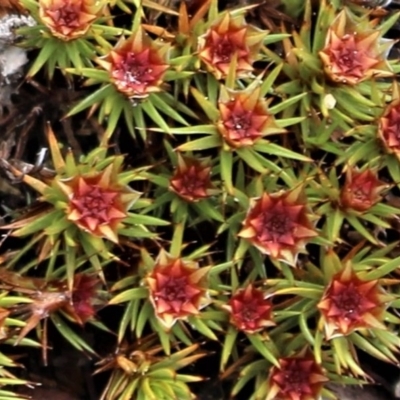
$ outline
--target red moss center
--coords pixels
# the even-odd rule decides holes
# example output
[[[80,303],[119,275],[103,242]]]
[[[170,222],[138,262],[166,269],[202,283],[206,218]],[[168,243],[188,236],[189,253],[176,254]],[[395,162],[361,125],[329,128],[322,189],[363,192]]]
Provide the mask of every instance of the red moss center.
[[[293,365],[287,367],[283,372],[284,377],[284,381],[281,389],[283,393],[296,393],[300,396],[303,394],[309,393],[309,371],[300,370],[300,366]]]
[[[73,307],[75,311],[79,316],[84,318],[92,316],[95,313],[90,301],[92,296],[94,295],[93,290],[85,292],[80,290],[77,291],[74,291],[72,295],[72,301]]]
[[[197,176],[190,174],[186,174],[182,176],[182,191],[188,193],[192,194],[197,192],[197,190],[204,188],[204,181],[201,180],[197,178]]]
[[[341,38],[341,41],[335,49],[331,49],[330,53],[332,60],[341,71],[343,73],[351,75],[353,74],[357,75],[361,75],[361,71],[363,68],[361,61],[360,53],[355,45],[354,36],[347,34]]]
[[[73,28],[80,26],[79,17],[81,11],[79,5],[71,4],[65,4],[60,7],[52,10],[48,10],[47,13],[53,20],[57,24],[68,27]]]
[[[163,285],[163,286],[156,295],[162,298],[168,302],[177,301],[181,301],[183,302],[187,300],[187,296],[186,289],[188,283],[186,277],[179,277],[181,278],[174,277],[170,277]]]
[[[360,61],[357,59],[357,55],[358,51],[349,49],[342,47],[337,53],[336,57],[336,61],[341,68],[345,71],[348,72],[355,68],[360,67],[361,65]]]
[[[362,297],[358,291],[352,286],[345,288],[338,294],[332,297],[332,301],[334,304],[340,311],[343,317],[350,319],[355,319],[359,317],[360,313],[362,313]]]
[[[397,108],[392,109],[387,117],[389,122],[388,130],[395,136],[398,141],[400,141],[400,107],[395,107]]]
[[[214,56],[219,58],[221,62],[228,62],[230,61],[235,50],[235,48],[234,44],[230,41],[228,37],[225,36],[214,48]]]
[[[72,203],[75,207],[80,213],[82,218],[91,218],[95,219],[101,223],[109,221],[108,211],[114,206],[114,200],[117,194],[104,191],[100,187],[96,186],[92,186],[90,191],[82,195],[75,195],[73,199],[72,198]]]
[[[154,81],[154,76],[150,74],[154,71],[149,66],[148,62],[143,59],[145,57],[140,57],[132,52],[127,52],[129,53],[124,54],[120,62],[115,64],[112,74],[114,78],[118,80],[126,83],[132,85],[140,85],[147,84]]]
[[[257,319],[259,318],[258,306],[255,304],[249,303],[251,304],[244,305],[242,310],[240,314],[242,320],[246,322],[252,322]]]
[[[356,187],[351,190],[353,195],[358,201],[363,202],[368,202],[370,201],[370,197],[369,192],[367,189],[360,186]]]
[[[251,136],[250,131],[251,126],[252,111],[245,111],[241,113],[231,113],[230,117],[223,123],[227,129],[236,131],[236,132],[240,138],[243,138]]]
[[[291,232],[294,224],[292,220],[286,215],[282,213],[273,213],[267,212],[263,214],[261,228],[259,233],[262,237],[263,240],[268,240],[276,242],[281,242],[284,238],[284,236]]]

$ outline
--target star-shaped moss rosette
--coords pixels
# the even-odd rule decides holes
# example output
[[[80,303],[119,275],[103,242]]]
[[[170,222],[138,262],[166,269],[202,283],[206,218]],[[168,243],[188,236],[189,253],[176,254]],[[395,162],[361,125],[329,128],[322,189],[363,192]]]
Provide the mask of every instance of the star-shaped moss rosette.
[[[343,10],[337,16],[330,26],[328,30],[324,48],[318,53],[323,63],[325,73],[332,81],[346,84],[355,85],[361,81],[373,78],[385,78],[393,76],[393,72],[386,58],[391,46],[393,45],[393,41],[383,41],[379,30],[371,28],[367,29],[351,19],[349,12]]]
[[[157,215],[162,215],[166,212],[170,213],[172,221],[179,223],[186,220],[191,224],[197,217],[197,224],[200,220],[212,220],[220,222],[225,221],[220,209],[219,196],[221,191],[218,187],[218,182],[214,180],[215,172],[210,158],[201,158],[193,156],[191,153],[185,154],[178,152],[174,152],[170,145],[166,143],[167,152],[169,155],[170,161],[174,169],[172,171],[161,165],[158,170],[152,171],[145,173],[146,178],[151,182],[157,186],[154,195],[155,199],[144,212],[148,213],[156,210]]]
[[[215,303],[224,313],[226,317],[227,327],[224,331],[224,340],[222,348],[220,367],[221,371],[225,371],[227,363],[232,356],[239,353],[240,342],[239,338],[245,334],[250,343],[252,349],[262,354],[267,359],[276,364],[278,363],[277,358],[279,351],[268,335],[270,328],[276,326],[274,315],[274,311],[271,299],[271,294],[266,292],[262,287],[256,287],[256,283],[252,282],[246,284],[244,287],[233,290],[230,297],[224,297],[219,300],[215,299]],[[237,277],[231,280],[236,281]],[[267,340],[267,345],[264,344]]]
[[[240,397],[243,387],[249,387],[254,381],[254,386],[252,399],[279,400],[313,400],[323,398],[335,398],[325,385],[329,382],[343,383],[343,377],[335,370],[331,360],[333,355],[328,351],[324,351],[320,358],[315,356],[307,341],[299,335],[291,335],[291,338],[283,338],[283,334],[277,339],[280,353],[276,360],[272,362],[265,358],[256,357],[252,359],[245,353],[222,377],[229,375],[234,376],[239,375],[231,394],[232,398]],[[351,379],[354,384],[361,381]],[[266,341],[266,348],[271,341]]]
[[[214,75],[217,80],[227,77],[231,65],[232,59],[236,59],[236,67],[234,73],[237,78],[247,78],[251,76],[253,71],[253,63],[259,59],[260,49],[268,33],[252,25],[246,23],[244,14],[236,14],[226,11],[217,19],[212,21],[211,25],[207,31],[198,40],[198,57],[205,66],[208,71]]]
[[[395,332],[388,329],[391,323],[397,324],[399,320],[390,308],[398,308],[397,297],[394,293],[393,285],[397,285],[398,280],[392,277],[392,273],[398,268],[400,257],[393,259],[390,255],[396,243],[377,249],[362,242],[351,250],[340,259],[333,249],[320,247],[316,255],[318,262],[309,261],[303,264],[301,269],[290,269],[291,276],[267,279],[265,283],[267,293],[273,293],[276,325],[267,332],[278,348],[282,348],[281,335],[290,329],[293,335],[309,343],[313,343],[313,352],[317,360],[323,360],[328,352],[328,364],[332,365],[337,381],[344,370],[349,370],[353,375],[365,378],[366,376],[357,359],[357,349],[361,349],[371,355],[389,363],[397,363],[396,355],[400,346],[400,340]],[[305,334],[310,339],[305,339]]]
[[[249,350],[263,355],[265,359],[278,366],[278,358],[279,351],[273,340],[269,336],[270,330],[276,325],[274,308],[271,299],[271,293],[267,293],[263,287],[257,287],[255,282],[245,283],[243,287],[235,289],[231,289],[232,292],[228,298],[224,296],[219,299],[214,298],[214,303],[225,314],[226,325],[223,336],[224,339],[222,349],[220,361],[220,370],[226,372],[232,368],[227,364],[229,360],[236,362],[236,355],[240,353],[240,347],[243,342],[241,338],[245,337],[250,343]],[[237,281],[237,276],[231,281]]]
[[[180,2],[179,6],[173,3],[166,13],[178,16],[177,24],[171,24],[167,27],[154,24],[144,24],[145,29],[161,38],[166,42],[172,44],[175,52],[180,54],[175,65],[180,74],[186,78],[177,82],[176,89],[186,97],[189,96],[189,90],[192,83],[206,96],[213,97],[218,89],[219,80],[227,78],[232,82],[239,81],[254,77],[253,72],[259,73],[258,67],[254,68],[255,61],[265,62],[263,54],[260,50],[264,44],[279,42],[282,37],[278,34],[270,34],[246,22],[245,18],[248,11],[257,8],[256,4],[235,8],[235,10],[218,12],[218,0],[208,0],[196,2]],[[203,89],[207,88],[207,94]]]
[[[120,30],[106,24],[104,14],[106,0],[70,0],[66,1],[58,0],[22,0],[21,3],[35,20],[37,24],[33,26],[20,28],[18,32],[23,38],[21,45],[29,49],[35,48],[40,49],[39,53],[28,71],[28,78],[36,75],[41,68],[45,67],[47,75],[51,79],[56,69],[60,69],[65,75],[65,69],[72,67],[77,69],[92,66],[92,62],[98,51],[96,45],[102,45],[105,39],[112,39],[120,34]]]
[[[268,383],[268,394],[265,400],[314,400],[318,398],[324,385],[328,379],[320,365],[316,361],[312,354],[301,354],[279,359],[279,367],[273,366],[269,374]]]
[[[344,185],[341,190],[340,199],[341,206],[347,209],[363,212],[367,211],[382,199],[381,193],[388,188],[388,184],[379,180],[376,171],[372,169],[367,169],[363,171],[360,171],[354,168],[349,167],[346,171],[346,179]]]
[[[373,122],[376,118],[377,98],[371,94],[377,91],[389,89],[385,77],[392,75],[398,66],[397,60],[388,60],[388,52],[394,41],[383,38],[388,29],[396,22],[398,15],[391,17],[379,24],[377,19],[371,21],[370,14],[355,15],[346,8],[342,9],[338,3],[321,0],[315,9],[310,1],[306,1],[300,31],[293,30],[290,37],[283,38],[284,58],[267,48],[264,49],[268,57],[278,64],[282,64],[283,82],[275,87],[275,94],[285,98],[307,92],[307,96],[291,109],[291,116],[308,116],[295,129],[298,134],[311,149],[317,147],[338,155],[347,148],[338,140],[333,140],[335,131],[346,132],[359,125]],[[357,49],[357,53],[352,56],[361,58],[352,60],[363,66],[356,69],[350,67],[354,73],[363,75],[358,79],[332,79],[324,70],[324,60],[331,59],[326,55],[332,50],[338,57],[341,51],[354,51],[354,47],[359,38],[366,38],[358,46],[364,46],[362,51]],[[335,76],[339,76],[340,66],[351,65],[351,60],[342,57],[340,63],[334,66],[330,60],[325,66],[328,72],[334,70]],[[346,40],[340,45],[336,42],[337,48],[331,49],[326,40],[333,36],[341,38],[347,34],[355,39]],[[318,13],[314,19],[314,12]]]
[[[152,93],[162,91],[163,78],[169,67],[168,60],[168,56],[169,46],[163,45],[157,45],[147,36],[143,30],[139,30],[136,34],[127,39],[121,38],[108,55],[97,60],[97,63],[108,72],[111,80],[117,90],[129,98],[143,98],[147,97]]]
[[[82,326],[87,322],[96,316],[95,304],[99,302],[97,298],[101,284],[100,280],[96,276],[87,274],[80,273],[75,275],[73,287],[70,296],[70,300],[62,309],[70,318]]]
[[[267,139],[268,137],[287,133],[285,128],[302,120],[304,118],[276,119],[275,114],[283,112],[300,99],[303,95],[288,99],[271,107],[267,106],[272,100],[264,99],[280,69],[279,67],[262,81],[262,75],[252,82],[249,86],[242,90],[233,90],[221,85],[219,91],[219,98],[212,101],[194,87],[190,92],[199,105],[210,123],[188,127],[171,127],[170,132],[175,135],[205,135],[199,139],[189,140],[176,149],[183,152],[190,151],[202,151],[214,148],[220,148],[219,160],[221,177],[228,192],[233,193],[232,172],[233,164],[239,160],[258,172],[265,173],[270,170],[279,173],[281,169],[272,156],[289,158],[306,162],[311,160],[304,156]],[[268,154],[268,159],[263,155]]]
[[[253,348],[262,353],[268,359],[277,362],[276,356],[277,350],[273,342],[268,339],[268,329],[276,325],[274,319],[272,302],[267,294],[262,288],[257,288],[253,283],[249,283],[245,287],[235,290],[232,294],[230,298],[221,300],[218,305],[228,316],[229,324],[224,335],[224,339],[221,356],[220,365],[221,372],[226,369],[226,365],[232,354],[237,354],[238,350],[237,346],[238,340],[238,336],[242,331],[251,342]],[[268,346],[264,346],[264,341],[267,337],[269,342]]]
[[[303,191],[301,187],[292,190],[270,193],[264,192],[261,197],[251,199],[250,205],[243,223],[243,227],[238,236],[246,240],[248,244],[254,246],[262,253],[269,256],[272,260],[282,261],[295,267],[299,252],[303,252],[307,243],[318,235],[314,227],[314,222]]]
[[[111,166],[106,168],[110,168],[99,174],[84,176],[79,175],[71,179],[71,181],[65,181],[59,184],[62,191],[69,200],[67,207],[65,211],[67,220],[75,224],[78,228],[95,236],[99,237],[103,237],[116,243],[118,242],[117,231],[120,224],[127,216],[127,211],[130,207],[133,201],[137,199],[137,195],[130,193],[130,190],[124,190],[109,178],[116,173]]]
[[[274,117],[269,110],[268,107],[272,99],[267,100],[260,96],[261,87],[254,88],[252,87],[242,91],[234,91],[221,86],[219,99],[218,101],[219,119],[217,123],[217,129],[227,146],[233,149],[245,147],[251,147],[256,144],[258,140],[272,134],[285,133],[277,124]]]
[[[181,76],[170,66],[170,46],[160,40],[152,40],[140,24],[131,36],[119,40],[115,46],[105,50],[107,54],[100,58],[96,58],[97,68],[83,68],[67,69],[68,72],[88,78],[85,82],[84,86],[101,85],[99,89],[95,90],[91,95],[81,101],[69,111],[68,117],[91,107],[91,112],[98,109],[99,120],[102,124],[107,119],[107,129],[105,133],[104,141],[105,143],[112,134],[122,114],[130,132],[134,137],[138,131],[144,138],[146,134],[145,115],[165,132],[169,132],[169,126],[162,115],[167,116],[181,124],[188,125],[181,114],[196,118],[195,114],[184,104],[176,100],[174,96],[167,91],[163,91],[166,82],[173,81]]]
[[[12,168],[12,172],[41,194],[39,201],[47,207],[35,217],[22,218],[2,228],[12,230],[12,235],[18,237],[33,235],[42,239],[39,255],[39,262],[47,257],[56,258],[58,253],[51,251],[61,241],[65,254],[67,273],[70,284],[72,284],[73,272],[76,268],[75,260],[78,255],[85,254],[96,268],[101,271],[99,256],[106,261],[113,258],[110,249],[111,245],[120,243],[120,236],[136,238],[155,236],[146,229],[143,224],[149,223],[168,225],[168,223],[158,219],[132,213],[131,208],[140,197],[140,193],[130,188],[128,182],[141,179],[139,171],[122,171],[123,156],[106,156],[106,148],[98,148],[77,163],[70,151],[63,159],[52,129],[48,125],[48,137],[55,170],[55,176],[45,181],[41,181]]]
[[[400,161],[400,90],[398,82],[394,82],[392,86],[391,102],[385,106],[383,112],[378,121],[378,135],[383,147],[388,154],[393,154]]]
[[[55,0],[39,0],[39,15],[41,20],[46,27],[48,27],[52,35],[64,41],[70,41],[84,36],[88,31],[93,21],[97,19],[101,10],[101,8],[105,5],[100,3],[89,0],[84,0],[80,1],[76,0],[69,0],[65,1]]]
[[[211,182],[211,166],[208,160],[200,160],[196,158],[189,158],[178,153],[177,158],[178,163],[175,171],[170,180],[170,189],[183,199],[189,202],[197,202],[210,196],[215,192],[215,189]]]
[[[169,329],[173,326],[178,319],[187,319],[188,317],[197,315],[204,306],[209,305],[207,275],[210,268],[202,267],[201,269],[197,262],[185,261],[180,258],[171,257],[170,255],[162,251],[157,258],[155,266],[145,279],[149,289],[150,301],[153,307],[156,316],[163,326]]]
[[[327,171],[317,170],[314,178],[310,183],[310,187],[307,192],[308,196],[313,199],[313,208],[316,214],[324,217],[324,223],[322,230],[329,241],[333,243],[343,238],[342,228],[346,220],[352,229],[372,243],[378,244],[379,240],[373,235],[374,229],[390,229],[389,219],[400,213],[400,208],[387,204],[383,201],[385,192],[391,187],[378,178],[378,167],[370,165],[365,165],[358,168],[347,164],[343,169],[344,181],[340,184],[340,178],[337,174],[337,169],[333,168]]]
[[[272,313],[272,303],[266,298],[266,294],[261,289],[254,287],[251,283],[244,288],[237,291],[232,295],[227,304],[222,307],[230,313],[230,323],[240,331],[250,334],[258,332],[264,329],[275,325]]]
[[[328,340],[338,336],[348,335],[357,330],[370,328],[385,329],[383,322],[386,309],[390,301],[393,300],[392,296],[388,295],[379,284],[378,280],[367,280],[361,279],[348,263],[342,271],[334,275],[325,290],[322,298],[317,307],[321,314],[320,326],[324,328],[326,337]]]
[[[143,336],[145,326],[150,325],[158,335],[165,352],[169,354],[174,343],[181,340],[188,344],[193,343],[191,328],[212,340],[218,340],[215,331],[223,331],[220,322],[226,320],[226,313],[222,311],[203,309],[211,303],[210,293],[212,284],[215,291],[216,281],[211,279],[210,275],[212,268],[208,266],[201,266],[200,261],[209,251],[210,246],[203,246],[195,250],[186,257],[181,257],[181,249],[186,248],[182,241],[185,224],[179,223],[175,228],[169,251],[162,248],[155,259],[145,248],[141,247],[141,259],[138,275],[129,277],[115,284],[111,290],[117,293],[108,304],[112,305],[128,302],[135,311],[126,315],[120,326],[118,336],[120,342],[129,326],[138,338]],[[232,264],[225,263],[220,266],[214,266],[222,271],[226,271]]]

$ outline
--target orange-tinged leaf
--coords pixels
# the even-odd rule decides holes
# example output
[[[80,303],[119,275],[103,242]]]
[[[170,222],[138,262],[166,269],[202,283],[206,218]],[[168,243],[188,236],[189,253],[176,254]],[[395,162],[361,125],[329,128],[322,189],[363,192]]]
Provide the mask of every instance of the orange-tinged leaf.
[[[185,34],[189,34],[190,30],[189,19],[187,11],[186,3],[185,2],[181,2],[179,11],[179,15],[178,28],[179,32]]]
[[[159,2],[155,2],[150,0],[143,0],[142,5],[146,7],[148,7],[159,12],[168,14],[176,16],[180,15],[178,13],[172,9],[159,4]]]
[[[201,6],[197,11],[190,21],[190,29],[193,29],[200,20],[205,16],[209,9],[210,8],[211,0],[205,0]]]
[[[56,136],[55,136],[52,128],[51,127],[50,122],[47,122],[47,139],[49,143],[51,155],[51,157],[53,160],[54,167],[59,174],[65,167],[65,163],[63,158],[61,154],[60,148],[58,144]]]
[[[7,170],[12,173],[15,177],[20,178],[22,178],[23,181],[41,194],[43,194],[47,190],[49,186],[37,179],[25,174],[25,173],[19,170],[5,160],[3,160],[3,162],[6,166]]]
[[[42,194],[46,193],[44,192],[50,187],[47,185],[43,182],[35,178],[28,175],[24,175],[23,177],[23,181],[41,194]]]

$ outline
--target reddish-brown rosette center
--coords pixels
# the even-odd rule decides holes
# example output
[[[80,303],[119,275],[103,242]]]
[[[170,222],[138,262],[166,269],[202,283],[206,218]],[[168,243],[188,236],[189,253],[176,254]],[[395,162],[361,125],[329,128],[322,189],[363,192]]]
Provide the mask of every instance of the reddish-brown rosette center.
[[[111,218],[109,211],[115,206],[115,200],[118,193],[105,190],[96,185],[89,185],[86,191],[82,193],[75,193],[71,200],[72,207],[79,211],[82,219],[92,219],[96,220],[98,224],[108,223]]]
[[[367,187],[368,186],[356,186],[351,189],[352,194],[357,201],[363,202],[367,202],[370,200],[371,190],[371,186]]]
[[[195,196],[203,193],[207,185],[207,181],[204,179],[200,179],[193,167],[185,174],[183,174],[181,180],[182,180],[181,193],[183,194]]]
[[[149,58],[150,49],[147,49],[137,54],[130,52],[122,52],[118,54],[118,57],[114,57],[114,62],[112,66],[111,76],[121,84],[127,87],[147,86],[152,84],[158,79],[154,75]]]
[[[167,277],[162,284],[162,286],[160,285],[159,291],[155,293],[157,300],[161,299],[172,304],[175,302],[184,302],[190,299],[193,295],[191,297],[191,293],[186,290],[188,285],[188,281],[187,277]]]
[[[172,309],[175,314],[183,311],[184,305],[188,303],[197,304],[199,296],[203,291],[190,281],[189,277],[192,271],[181,268],[179,275],[175,273],[169,274],[168,268],[155,272],[155,278],[156,284],[153,296],[156,303],[164,312],[167,309]]]
[[[266,307],[262,307],[257,301],[253,300],[252,302],[246,304],[240,303],[240,309],[232,307],[233,311],[233,317],[232,321],[237,328],[241,330],[246,331],[253,332],[259,330],[263,327],[262,321],[266,315],[264,315],[268,313],[267,320],[270,320],[270,306]],[[230,304],[235,304],[235,301]]]
[[[167,259],[162,260],[163,263],[155,266],[153,271],[148,275],[147,279],[150,295],[150,300],[154,308],[156,316],[165,326],[170,327],[174,324],[177,319],[185,318],[189,316],[198,314],[199,310],[205,302],[206,290],[207,292],[205,275],[209,269],[203,269],[193,266],[188,265],[180,259]]]
[[[364,212],[371,208],[376,203],[381,199],[380,193],[385,187],[385,183],[379,180],[376,172],[372,170],[368,169],[362,172],[361,172],[356,169],[349,168],[347,172],[345,184],[341,191],[341,195],[340,197],[342,206],[360,212]]]
[[[210,179],[210,167],[204,165],[196,159],[188,158],[181,158],[176,170],[170,181],[170,188],[181,197],[186,200],[191,202],[200,200],[204,198],[208,197],[208,191],[212,186]]]
[[[341,24],[337,25],[334,23],[328,30],[326,46],[319,54],[323,62],[325,71],[330,78],[337,82],[354,85],[363,80],[371,77],[377,74],[375,68],[380,68],[379,64],[383,62],[382,57],[379,53],[379,31],[358,31],[355,27],[351,28],[347,27],[347,33],[343,31],[344,19]],[[339,18],[343,19],[344,11]]]
[[[254,329],[258,327],[259,320],[261,319],[265,310],[261,306],[262,299],[255,298],[251,299],[239,299],[237,295],[236,298],[231,299],[230,304],[232,307],[232,311],[234,320],[240,329]]]
[[[97,58],[96,62],[109,73],[110,80],[119,92],[130,98],[144,98],[154,93],[162,91],[163,77],[169,66],[167,62],[170,46],[167,44],[161,44],[156,41],[151,40],[143,29],[143,27],[139,27],[129,38],[125,39],[121,38],[110,52],[105,57]]]
[[[234,43],[232,43],[232,42],[228,35],[224,35],[219,37],[216,41],[216,45],[212,47],[213,51],[213,55],[215,62],[221,62],[225,63],[230,61],[232,58],[234,54],[236,47]]]
[[[389,114],[387,118],[389,122],[387,130],[395,133],[395,134],[398,140],[400,137],[400,104],[391,109]]]
[[[260,289],[254,288],[251,284],[244,289],[241,289],[238,293],[234,294],[228,303],[227,308],[231,314],[231,318],[230,322],[240,330],[247,332],[252,333],[275,324],[272,320],[272,305],[264,296],[263,292]]]
[[[50,31],[52,35],[64,41],[67,41],[79,38],[86,34],[93,22],[101,12],[101,3],[97,2],[95,5],[95,0],[39,0],[39,16],[42,22]]]
[[[220,119],[218,122],[217,127],[224,140],[232,147],[240,147],[251,146],[274,126],[273,117],[269,114],[266,100],[259,96],[259,90],[257,89],[254,91],[243,91],[221,92],[220,100],[218,104],[220,115]]]
[[[306,205],[301,190],[296,190],[273,194],[264,193],[260,199],[252,199],[252,204],[243,223],[244,227],[239,233],[239,236],[246,239],[263,253],[268,254],[271,258],[285,261],[292,265],[296,264],[296,260],[299,250],[303,249],[307,241],[317,235],[308,216]]]
[[[286,213],[281,210],[273,210],[273,212],[267,211],[263,212],[260,216],[255,222],[254,225],[258,239],[262,242],[268,242],[268,241],[285,244],[293,244],[293,237],[292,233],[295,226],[293,219]]]
[[[75,278],[74,287],[72,293],[72,304],[74,311],[79,318],[84,322],[86,321],[94,315],[95,315],[95,311],[92,304],[92,301],[96,294],[96,287],[98,286],[99,280],[96,278],[86,275],[78,274]]]
[[[328,50],[328,52],[330,55],[332,63],[336,66],[336,68],[346,75],[353,75],[357,77],[361,77],[363,70],[362,59],[360,56],[360,50],[356,47],[355,39],[353,34],[346,34],[339,41],[338,45]]]
[[[389,111],[386,116],[382,117],[380,126],[381,136],[382,140],[384,141],[384,145],[388,148],[396,151],[400,151],[400,103],[389,106]]]
[[[283,378],[281,388],[282,393],[286,394],[290,394],[292,398],[297,398],[293,395],[295,394],[301,399],[303,395],[308,395],[312,393],[309,384],[309,371],[300,369],[300,366],[294,363],[290,363],[292,364],[287,365],[282,372]]]
[[[344,270],[336,275],[330,283],[317,307],[320,311],[325,321],[325,329],[327,338],[329,339],[338,335],[346,335],[360,328],[368,328],[375,327],[385,329],[381,322],[385,308],[385,303],[391,297],[384,294],[382,289],[376,280],[368,281],[361,280],[351,269],[351,265],[347,265]]]
[[[267,396],[268,400],[278,399],[281,400],[306,400],[318,398],[323,385],[327,380],[322,371],[321,367],[317,364],[312,356],[304,356],[300,357],[289,357],[280,360],[281,368],[272,367],[270,378],[271,391],[276,396]]]
[[[258,305],[254,303],[249,303],[251,304],[245,304],[241,312],[241,317],[245,322],[250,323],[254,321],[258,318],[260,317],[258,307]]]
[[[62,3],[58,6],[53,6],[53,8],[46,10],[46,14],[51,17],[56,25],[71,28],[78,28],[81,24],[80,19],[81,7],[79,3],[73,2],[65,2],[67,3]]]
[[[337,293],[332,293],[331,298],[332,304],[331,306],[333,311],[338,313],[344,318],[352,320],[356,320],[362,316],[365,312],[374,307],[374,305],[369,304],[369,302],[364,301],[363,296],[358,290],[354,284],[351,283],[347,286],[341,286]]]
[[[203,35],[199,39],[198,47],[199,53],[199,57],[206,65],[208,70],[214,74],[219,79],[226,77],[233,65],[231,60],[236,57],[235,69],[236,74],[243,75],[247,75],[253,70],[252,64],[257,56],[258,50],[261,42],[254,43],[251,37],[254,30],[242,19],[234,18],[227,12],[224,17],[218,21]]]
[[[122,199],[122,194],[126,193],[123,188],[115,185],[111,186],[101,184],[102,174],[94,177],[79,177],[64,185],[68,187],[69,205],[66,211],[68,219],[84,230],[96,236],[107,237],[114,241],[117,240],[115,233],[119,224],[126,216],[126,205]]]
[[[230,131],[235,133],[233,136],[231,133],[231,139],[235,140],[239,140],[245,138],[250,138],[254,136],[252,129],[251,131],[252,125],[252,120],[253,112],[244,110],[239,112],[231,112],[227,119],[223,121],[226,128]]]

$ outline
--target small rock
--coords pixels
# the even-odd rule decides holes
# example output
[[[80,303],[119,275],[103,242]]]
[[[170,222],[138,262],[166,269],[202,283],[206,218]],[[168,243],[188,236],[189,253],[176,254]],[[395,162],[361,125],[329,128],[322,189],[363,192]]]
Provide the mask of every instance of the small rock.
[[[0,55],[0,60],[1,72],[2,76],[6,79],[11,76],[16,74],[20,74],[23,66],[28,62],[28,57],[27,59],[26,51],[20,48],[13,46],[7,46],[4,50]]]

